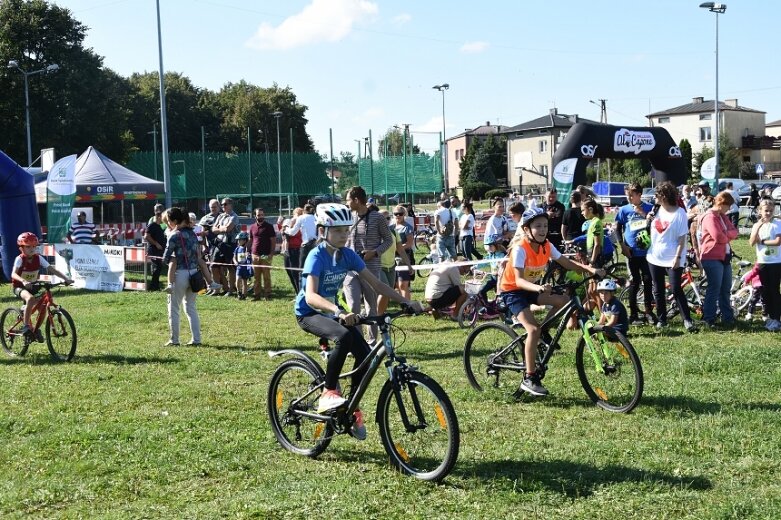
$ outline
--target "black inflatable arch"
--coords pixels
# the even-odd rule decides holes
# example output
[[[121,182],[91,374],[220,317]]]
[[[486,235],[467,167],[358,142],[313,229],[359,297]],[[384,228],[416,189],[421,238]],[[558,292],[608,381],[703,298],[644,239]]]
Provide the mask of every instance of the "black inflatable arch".
[[[553,183],[560,192],[560,197],[567,197],[573,186],[586,183],[586,167],[594,159],[618,158],[622,159],[639,158],[650,160],[655,172],[655,177],[658,182],[668,180],[677,185],[686,181],[687,175],[681,151],[665,128],[655,127],[639,127],[617,126],[581,122],[572,126],[553,158]]]

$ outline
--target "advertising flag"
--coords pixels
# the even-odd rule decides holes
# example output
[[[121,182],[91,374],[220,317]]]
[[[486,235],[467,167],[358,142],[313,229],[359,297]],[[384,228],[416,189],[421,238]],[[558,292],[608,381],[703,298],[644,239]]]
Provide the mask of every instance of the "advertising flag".
[[[54,164],[49,173],[47,183],[47,242],[52,243],[62,242],[67,235],[70,223],[71,212],[76,196],[75,174],[76,154],[61,159]]]

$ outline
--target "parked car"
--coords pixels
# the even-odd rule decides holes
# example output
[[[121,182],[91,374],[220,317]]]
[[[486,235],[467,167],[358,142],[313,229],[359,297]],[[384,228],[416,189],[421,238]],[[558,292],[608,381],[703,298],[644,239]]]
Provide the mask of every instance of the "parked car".
[[[655,188],[649,187],[645,188],[644,188],[641,196],[641,200],[644,202],[653,204],[655,199]]]

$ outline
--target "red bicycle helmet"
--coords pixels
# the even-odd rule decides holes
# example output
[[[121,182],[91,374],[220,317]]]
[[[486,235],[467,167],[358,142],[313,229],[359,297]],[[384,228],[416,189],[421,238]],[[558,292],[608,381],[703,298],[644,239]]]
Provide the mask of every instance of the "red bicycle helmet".
[[[17,241],[17,246],[31,246],[35,247],[39,245],[39,241],[37,236],[31,232],[24,232],[18,236]]]

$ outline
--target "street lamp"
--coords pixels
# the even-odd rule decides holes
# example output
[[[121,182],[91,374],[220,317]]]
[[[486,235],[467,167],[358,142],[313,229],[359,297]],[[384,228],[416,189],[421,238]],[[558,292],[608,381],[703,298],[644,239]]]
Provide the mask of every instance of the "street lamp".
[[[442,115],[443,121],[442,144],[442,159],[444,182],[445,192],[449,192],[449,183],[447,171],[446,134],[445,117],[445,92],[450,87],[448,83],[444,83],[442,84],[433,86],[432,89],[439,90],[442,94]]]
[[[26,122],[27,151],[28,155],[28,167],[32,166],[32,152],[31,139],[30,116],[30,109],[28,83],[28,77],[39,74],[48,74],[56,72],[60,68],[58,64],[51,64],[44,68],[35,71],[27,72],[20,67],[17,60],[10,60],[7,65],[7,68],[17,70],[23,75],[24,79],[25,102]]]
[[[716,13],[716,66],[714,110],[715,124],[714,150],[715,164],[715,177],[713,181],[718,188],[719,168],[719,105],[718,82],[719,77],[718,68],[719,63],[718,44],[718,24],[719,14],[724,14],[728,5],[721,3],[703,2],[698,7],[707,9],[711,12]]]
[[[279,119],[284,114],[280,111],[276,111],[272,114],[276,119],[277,141],[278,177],[278,202],[280,213],[282,213],[281,181],[281,165],[280,142],[280,136]]]

